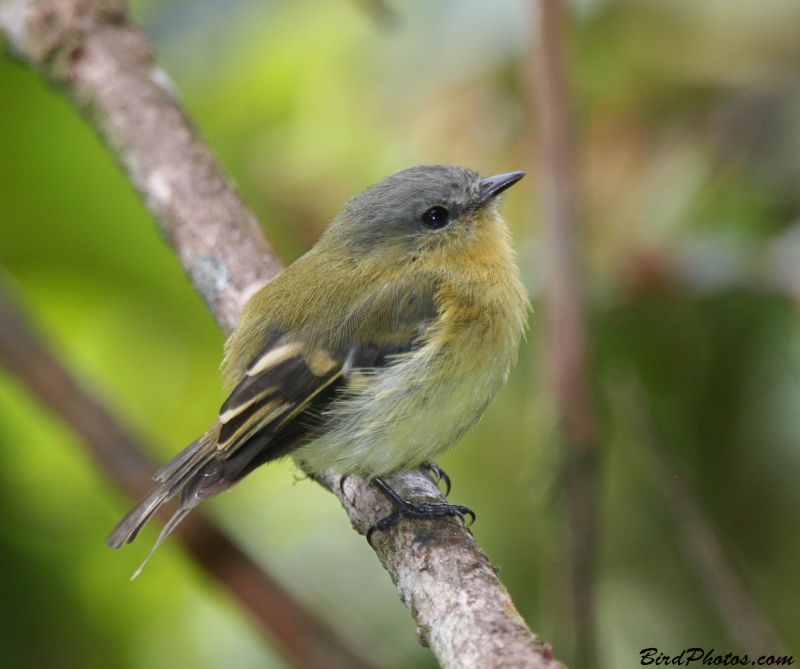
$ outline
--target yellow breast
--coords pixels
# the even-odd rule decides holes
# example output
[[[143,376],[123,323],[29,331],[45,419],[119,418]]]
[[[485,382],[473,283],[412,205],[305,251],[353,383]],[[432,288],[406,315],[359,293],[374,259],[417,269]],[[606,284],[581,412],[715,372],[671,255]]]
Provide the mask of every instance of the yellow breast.
[[[422,346],[399,358],[395,364],[361,377],[329,413],[334,427],[320,439],[300,449],[295,457],[313,470],[332,468],[342,473],[357,473],[368,477],[385,475],[398,470],[414,468],[433,459],[456,444],[468,430],[476,425],[502,385],[516,360],[519,342],[526,324],[528,300],[503,227],[483,239],[484,245],[472,244],[462,249],[456,262],[454,257],[438,259],[436,267],[439,289],[437,296],[440,316],[422,336]]]

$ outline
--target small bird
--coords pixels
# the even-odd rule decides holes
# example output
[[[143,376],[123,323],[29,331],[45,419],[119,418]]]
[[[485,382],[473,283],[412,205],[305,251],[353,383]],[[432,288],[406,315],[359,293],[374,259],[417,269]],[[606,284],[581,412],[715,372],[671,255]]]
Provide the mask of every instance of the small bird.
[[[163,530],[150,555],[196,504],[234,486],[260,465],[289,455],[308,474],[330,470],[342,475],[359,475],[371,481],[392,501],[396,511],[371,527],[368,537],[406,517],[475,516],[467,507],[448,504],[415,505],[406,501],[382,480],[391,473],[422,467],[450,483],[433,459],[455,445],[480,419],[510,372],[526,325],[528,303],[506,225],[497,210],[497,196],[525,176],[522,171],[481,178],[476,172],[449,165],[421,165],[400,171],[350,199],[312,249],[251,297],[225,347],[224,378],[231,392],[210,429],[160,469],[154,476],[157,486],[110,534],[105,545],[116,549],[132,541],[161,505],[180,492],[180,507]]]

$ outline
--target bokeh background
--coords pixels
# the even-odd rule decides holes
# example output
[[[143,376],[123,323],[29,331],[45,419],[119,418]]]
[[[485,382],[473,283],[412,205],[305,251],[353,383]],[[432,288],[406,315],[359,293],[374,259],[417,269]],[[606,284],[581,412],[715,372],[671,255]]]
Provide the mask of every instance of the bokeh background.
[[[642,648],[657,647],[670,655],[693,645],[726,652],[742,649],[708,589],[660,476],[680,480],[692,493],[754,604],[790,653],[800,654],[800,4],[793,0],[582,0],[572,3],[568,47],[578,145],[584,287],[589,305],[593,374],[601,421],[597,617],[600,667],[637,667]],[[563,604],[561,460],[544,370],[542,319],[543,246],[534,64],[537,27],[535,4],[521,0],[203,0],[133,0],[130,8],[157,45],[161,64],[284,257],[291,261],[308,249],[347,198],[382,177],[415,163],[447,162],[489,173],[524,169],[530,176],[507,194],[505,206],[534,308],[518,368],[478,428],[440,462],[455,482],[451,500],[471,506],[479,516],[473,529],[527,621],[568,662],[574,651]],[[59,357],[163,462],[204,430],[223,400],[217,373],[223,338],[112,157],[66,99],[8,56],[0,60],[0,271]],[[121,553],[104,549],[104,536],[132,503],[95,466],[80,442],[0,367],[0,665],[10,668],[273,669],[287,667],[254,622],[223,589],[194,565],[176,541],[167,542],[135,582],[128,580],[156,538],[157,527]],[[389,669],[437,666],[415,639],[413,622],[364,539],[353,532],[336,499],[282,463],[263,468],[234,491],[207,504],[207,510],[252,555],[364,656]]]

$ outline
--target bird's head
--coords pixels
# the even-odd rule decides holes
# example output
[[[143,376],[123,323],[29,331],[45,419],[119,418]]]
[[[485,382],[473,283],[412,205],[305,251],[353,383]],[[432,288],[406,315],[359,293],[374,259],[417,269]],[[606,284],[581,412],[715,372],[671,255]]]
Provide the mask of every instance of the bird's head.
[[[420,165],[400,171],[359,193],[346,203],[321,240],[328,249],[333,246],[356,257],[366,257],[393,263],[429,258],[433,262],[458,261],[461,254],[478,252],[481,247],[505,235],[505,228],[496,211],[497,196],[525,176],[525,172],[514,172],[483,178],[473,171],[450,165]]]

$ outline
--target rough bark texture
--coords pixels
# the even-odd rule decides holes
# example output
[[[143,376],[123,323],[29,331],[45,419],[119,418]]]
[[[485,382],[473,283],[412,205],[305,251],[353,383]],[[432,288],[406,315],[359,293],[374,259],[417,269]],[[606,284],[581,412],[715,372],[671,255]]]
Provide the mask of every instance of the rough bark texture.
[[[423,645],[430,646],[443,666],[449,669],[483,669],[564,668],[553,657],[552,649],[529,631],[499,579],[496,570],[461,521],[453,519],[407,522],[385,534],[373,533],[372,543],[379,558],[396,585],[401,599],[418,622],[417,635]],[[394,510],[380,492],[355,477],[348,477],[340,484],[338,477],[327,477],[321,482],[339,495],[355,529],[363,534],[377,520]],[[443,502],[443,498],[425,473],[417,471],[387,478],[388,483],[405,498],[415,502]]]
[[[0,6],[0,22],[13,52],[55,83],[62,85],[106,142],[161,225],[161,232],[178,254],[185,270],[225,331],[230,331],[242,306],[257,289],[283,269],[284,264],[262,232],[258,222],[187,116],[181,111],[168,75],[154,65],[152,45],[128,17],[120,0],[27,0],[3,2]]]
[[[161,224],[162,233],[177,252],[187,272],[226,333],[231,331],[240,308],[259,286],[277,274],[283,266],[255,220],[178,105],[165,74],[153,66],[151,45],[127,16],[118,0],[4,0],[0,5],[0,32],[4,32],[13,51],[52,80],[62,84],[103,136]],[[388,533],[372,537],[378,555],[395,582],[401,597],[419,623],[419,635],[448,669],[561,668],[547,645],[528,630],[488,561],[467,529],[456,520],[448,521],[401,522]],[[392,510],[386,500],[363,481],[351,476],[341,484],[336,476],[322,476],[317,479],[339,497],[359,533]],[[434,484],[426,475],[415,472],[394,477],[391,482],[411,499],[444,500]]]

